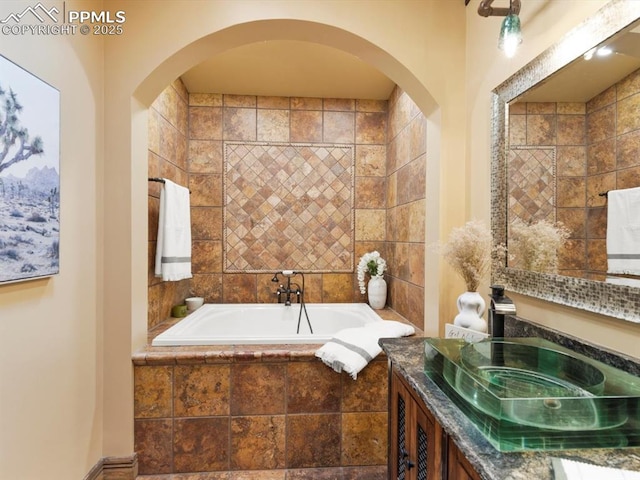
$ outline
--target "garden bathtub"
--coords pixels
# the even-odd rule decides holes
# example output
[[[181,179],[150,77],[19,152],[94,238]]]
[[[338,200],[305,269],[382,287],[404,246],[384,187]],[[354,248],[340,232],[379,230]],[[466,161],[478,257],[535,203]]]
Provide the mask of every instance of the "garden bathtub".
[[[313,331],[311,334],[303,309],[299,324],[299,333],[296,333],[300,311],[300,304],[288,306],[281,304],[206,304],[152,340],[152,346],[225,345],[248,344],[317,344],[324,343],[340,330],[345,328],[360,327],[367,323],[383,320],[366,303],[314,303],[305,305]]]

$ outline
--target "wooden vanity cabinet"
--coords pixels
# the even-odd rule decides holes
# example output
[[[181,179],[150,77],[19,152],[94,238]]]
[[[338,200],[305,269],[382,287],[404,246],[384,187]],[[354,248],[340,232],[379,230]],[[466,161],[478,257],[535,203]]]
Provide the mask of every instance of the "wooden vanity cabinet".
[[[447,480],[481,480],[469,462],[452,440],[451,438],[448,439],[447,472]]]
[[[389,462],[389,478],[395,480],[481,480],[455,444],[447,436],[422,401],[404,379],[392,367],[390,377],[390,414],[389,443],[390,447]]]

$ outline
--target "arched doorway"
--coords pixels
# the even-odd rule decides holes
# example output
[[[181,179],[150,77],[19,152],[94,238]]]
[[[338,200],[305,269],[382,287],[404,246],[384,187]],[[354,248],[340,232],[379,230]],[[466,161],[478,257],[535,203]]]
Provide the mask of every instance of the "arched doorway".
[[[132,406],[130,399],[130,360],[126,354],[127,346],[135,350],[146,342],[146,286],[146,192],[147,176],[145,159],[147,154],[147,108],[162,89],[182,73],[217,52],[262,39],[288,39],[310,41],[332,46],[358,56],[391,78],[409,95],[435,126],[433,138],[439,143],[439,108],[423,82],[409,68],[371,41],[342,29],[323,23],[287,19],[283,20],[263,20],[237,24],[183,44],[182,48],[172,50],[169,46],[175,35],[159,40],[151,34],[143,34],[140,40],[148,50],[154,52],[153,59],[136,66],[134,58],[123,62],[111,61],[124,64],[123,70],[113,75],[113,84],[107,92],[107,122],[106,134],[107,148],[104,179],[105,199],[105,230],[116,236],[105,244],[105,331],[104,340],[105,350],[119,352],[116,359],[107,358],[105,362],[105,389],[109,390],[105,403],[105,450],[112,452],[123,452],[122,444],[130,442],[120,432],[130,431]],[[432,188],[434,202],[429,205],[436,213],[433,225],[437,225],[437,192]],[[437,166],[434,162],[435,175],[427,175],[438,183]],[[163,56],[162,51],[175,52]],[[433,304],[437,305],[437,292]],[[437,152],[437,144],[432,151]]]

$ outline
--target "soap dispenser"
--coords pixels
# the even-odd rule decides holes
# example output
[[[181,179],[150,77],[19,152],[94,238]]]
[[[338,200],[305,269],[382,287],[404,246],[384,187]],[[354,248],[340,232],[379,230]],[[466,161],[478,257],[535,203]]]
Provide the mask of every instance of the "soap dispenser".
[[[492,337],[496,338],[500,338],[504,337],[504,323],[505,315],[516,315],[516,309],[515,305],[511,299],[504,295],[504,286],[500,285],[492,285],[491,288],[489,313],[489,332]]]

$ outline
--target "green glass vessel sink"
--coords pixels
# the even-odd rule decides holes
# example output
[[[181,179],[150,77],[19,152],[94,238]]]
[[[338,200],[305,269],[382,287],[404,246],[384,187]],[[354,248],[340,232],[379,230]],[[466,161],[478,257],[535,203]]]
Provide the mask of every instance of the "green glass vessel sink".
[[[425,372],[462,410],[494,446],[500,451],[549,450],[575,448],[640,447],[640,379],[623,371],[588,358],[558,345],[538,338],[489,339],[476,343],[468,343],[460,339],[433,339],[425,339]]]

